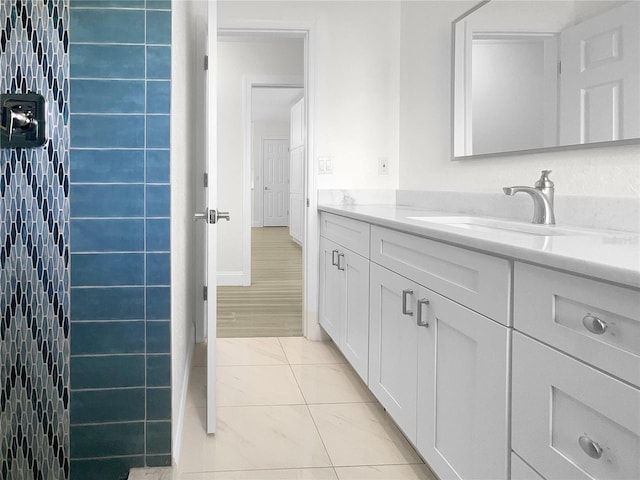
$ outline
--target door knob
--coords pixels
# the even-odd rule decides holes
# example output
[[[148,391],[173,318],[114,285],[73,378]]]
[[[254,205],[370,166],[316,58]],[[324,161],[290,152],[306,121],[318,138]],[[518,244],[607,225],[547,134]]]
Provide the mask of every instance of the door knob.
[[[220,211],[212,210],[212,214],[211,223],[217,223],[219,220],[224,219],[228,221],[230,221],[230,216],[229,212],[224,212]],[[215,214],[215,219],[213,218],[214,216]]]
[[[264,189],[265,191],[270,189],[268,188],[270,187],[265,186]]]
[[[194,215],[194,220],[206,220],[204,221],[208,223],[209,215],[209,210],[207,209],[206,208],[204,212],[196,212]]]
[[[206,223],[216,224],[219,220],[224,219],[230,222],[230,216],[229,212],[215,211],[217,210],[211,209],[211,210],[207,208],[204,212],[196,212],[194,215],[194,220],[205,220]]]

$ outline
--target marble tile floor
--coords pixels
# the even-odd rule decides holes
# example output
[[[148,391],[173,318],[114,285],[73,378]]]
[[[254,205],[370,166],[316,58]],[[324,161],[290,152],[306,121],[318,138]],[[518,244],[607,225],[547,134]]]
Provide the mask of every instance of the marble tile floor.
[[[205,433],[205,348],[196,345],[187,398],[187,408],[179,467],[132,469],[128,480],[437,480],[333,344],[329,342],[311,342],[301,337],[255,338],[217,338],[217,433],[211,437]]]

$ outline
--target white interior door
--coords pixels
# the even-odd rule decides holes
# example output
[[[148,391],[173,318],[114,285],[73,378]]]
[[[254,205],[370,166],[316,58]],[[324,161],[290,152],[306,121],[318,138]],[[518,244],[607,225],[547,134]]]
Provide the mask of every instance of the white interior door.
[[[289,201],[289,155],[288,151],[289,141],[285,138],[277,139],[263,139],[262,146],[263,170],[263,226],[288,226],[289,213],[288,209]]]
[[[560,132],[561,144],[577,144],[640,137],[640,59],[638,48],[640,33],[640,2],[631,1],[591,18],[561,32],[561,85]]]
[[[196,102],[197,107],[194,112],[196,133],[196,158],[194,162],[196,194],[195,214],[196,224],[195,238],[196,312],[196,342],[207,342],[207,383],[206,428],[208,433],[215,433],[216,427],[215,400],[216,311],[217,243],[217,178],[216,119],[217,115],[215,102],[216,82],[215,55],[217,35],[208,33],[209,28],[215,29],[217,25],[215,0],[207,2],[208,8],[207,17],[198,22],[194,38],[197,72],[196,94],[205,101]]]

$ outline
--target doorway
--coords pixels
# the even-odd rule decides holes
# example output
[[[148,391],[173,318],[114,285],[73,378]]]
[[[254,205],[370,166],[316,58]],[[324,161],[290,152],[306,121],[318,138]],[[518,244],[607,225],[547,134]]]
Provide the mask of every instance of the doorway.
[[[304,96],[304,39],[290,36],[245,34],[218,32],[218,117],[219,133],[218,202],[229,206],[236,225],[219,236],[218,305],[217,337],[299,336],[303,334],[303,248],[292,239],[289,230],[289,148],[291,106]]]

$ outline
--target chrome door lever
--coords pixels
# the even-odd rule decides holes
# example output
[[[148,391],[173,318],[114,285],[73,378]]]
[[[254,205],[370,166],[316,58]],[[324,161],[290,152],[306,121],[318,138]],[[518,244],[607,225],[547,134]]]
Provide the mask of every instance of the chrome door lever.
[[[224,220],[230,221],[230,216],[229,212],[225,212],[213,210],[211,212],[210,219],[210,223],[217,223],[222,219],[226,219]]]
[[[194,221],[197,220],[206,220],[204,221],[208,223],[209,219],[209,210],[208,208],[203,212],[196,212],[194,215]]]

